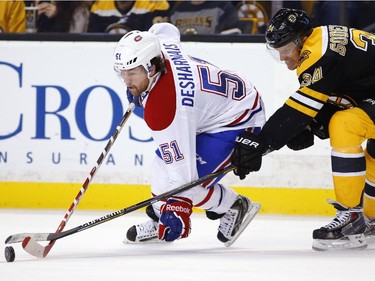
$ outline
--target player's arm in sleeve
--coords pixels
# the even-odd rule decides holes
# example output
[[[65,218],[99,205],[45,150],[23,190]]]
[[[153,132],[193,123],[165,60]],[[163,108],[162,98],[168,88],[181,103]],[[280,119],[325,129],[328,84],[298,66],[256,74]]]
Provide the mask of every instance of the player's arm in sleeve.
[[[242,180],[251,172],[258,171],[261,167],[263,154],[264,155],[270,151],[279,149],[285,145],[294,137],[304,130],[309,123],[311,122],[312,118],[292,108],[285,104],[285,105],[275,112],[265,124],[259,135],[247,131],[237,136],[234,150],[232,156],[232,164],[237,167],[233,172]]]
[[[313,118],[299,111],[292,108],[286,104],[285,104],[279,109],[268,119],[261,132],[260,135],[265,141],[272,150],[279,150],[284,146],[293,138],[306,129],[306,128],[312,120]]]
[[[288,144],[290,148],[297,150],[303,149],[313,145],[314,134],[323,139],[328,137],[328,123],[335,111],[326,105],[328,101],[329,97],[326,93],[333,93],[340,82],[340,73],[342,69],[343,60],[341,56],[334,53],[321,54],[320,52],[310,54],[310,61],[308,57],[302,66],[297,68],[297,73],[301,87],[288,98],[284,105],[271,116],[262,129],[257,139],[265,143],[258,147],[265,147],[270,151],[279,149]],[[252,171],[252,162],[248,160],[254,157],[259,160],[251,160],[257,163],[264,153],[261,149],[255,152],[245,149],[243,145],[236,144],[232,159],[232,163],[237,166],[237,173],[242,178]],[[251,141],[253,136],[249,134],[246,138]],[[312,82],[312,77],[314,77],[314,82]]]
[[[278,150],[287,144],[295,138],[302,137],[302,142],[291,144],[295,146],[301,145],[307,147],[313,144],[312,136],[311,132],[305,132],[306,129],[313,119],[323,107],[328,98],[328,96],[319,93],[307,88],[302,87],[288,99],[284,105],[273,114],[265,124],[258,136],[248,132],[243,133],[236,142],[235,148],[232,157],[232,164],[236,166],[234,173],[240,177],[240,179],[244,179],[250,172],[259,170],[261,165],[261,158],[267,151]],[[244,145],[253,143],[254,142],[259,143],[256,146]],[[300,134],[307,134],[307,137]]]
[[[289,140],[287,144],[288,148],[296,151],[305,149],[309,147],[314,145],[314,135],[323,140],[329,138],[329,133],[328,128],[329,122],[334,113],[343,109],[335,105],[330,103],[326,103],[305,129]]]

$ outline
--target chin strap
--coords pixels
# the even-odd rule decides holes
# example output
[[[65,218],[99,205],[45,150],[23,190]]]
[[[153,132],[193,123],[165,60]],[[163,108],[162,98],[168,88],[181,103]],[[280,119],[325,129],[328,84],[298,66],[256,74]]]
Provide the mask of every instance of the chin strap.
[[[150,77],[147,78],[149,78],[149,82],[147,87],[145,91],[145,92],[149,92],[153,86],[158,80],[160,76],[160,72],[156,73],[154,76]]]

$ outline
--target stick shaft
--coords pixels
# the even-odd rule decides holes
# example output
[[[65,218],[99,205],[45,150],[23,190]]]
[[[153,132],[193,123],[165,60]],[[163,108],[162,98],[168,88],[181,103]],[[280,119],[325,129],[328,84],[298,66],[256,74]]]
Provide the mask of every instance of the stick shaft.
[[[155,203],[164,199],[182,192],[211,180],[219,176],[227,173],[235,169],[234,165],[207,175],[200,178],[196,180],[171,190],[149,199],[140,202],[131,206],[125,208],[103,216],[94,220],[81,225],[66,231],[59,232],[53,233],[24,233],[14,234],[10,236],[6,239],[5,244],[9,244],[21,242],[25,240],[25,238],[30,237],[24,244],[30,243],[30,239],[34,244],[38,243],[35,241],[51,241],[50,243],[67,236],[83,231],[119,217],[134,211]]]
[[[61,233],[52,233],[48,236],[48,240],[56,240],[88,229],[124,215],[139,209],[155,203],[169,197],[177,194],[204,183],[205,182],[213,179],[219,176],[227,173],[236,169],[236,166],[231,165],[226,168],[206,175],[196,180],[171,190],[149,199],[136,204],[117,211],[106,215],[84,224],[63,232]],[[264,156],[273,151],[268,149],[263,155]]]
[[[176,188],[166,192],[154,197],[125,208],[103,216],[94,220],[81,225],[66,231],[59,233],[52,233],[49,235],[47,240],[56,240],[88,229],[109,221],[129,213],[155,203],[164,199],[182,192],[199,185],[205,182],[213,179],[219,176],[227,173],[235,169],[234,165],[207,175],[200,178],[196,180]]]
[[[103,161],[106,157],[111,148],[134,109],[135,105],[132,103],[130,103],[129,107],[123,116],[119,124],[116,128],[114,132],[97,160],[96,164],[92,169],[81,187],[80,191],[78,193],[69,208],[65,214],[56,231],[55,234],[61,233],[65,227],[68,221],[78,205],[83,196],[87,190],[98,169],[99,169]],[[44,252],[44,256],[46,256],[54,245],[55,241],[51,241],[45,248]]]

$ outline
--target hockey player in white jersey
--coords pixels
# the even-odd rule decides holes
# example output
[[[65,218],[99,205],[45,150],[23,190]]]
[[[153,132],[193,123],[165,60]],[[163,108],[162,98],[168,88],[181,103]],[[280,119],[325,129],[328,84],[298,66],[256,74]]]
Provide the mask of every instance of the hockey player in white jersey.
[[[168,23],[155,24],[149,31],[133,31],[127,34],[119,41],[114,54],[114,66],[127,88],[127,92],[136,104],[144,107],[144,119],[151,132],[154,141],[157,147],[156,156],[152,167],[151,190],[153,195],[157,195],[227,167],[231,164],[231,157],[237,136],[248,130],[257,133],[266,121],[261,96],[249,80],[237,73],[221,69],[203,60],[189,56],[181,47],[179,29]],[[127,233],[127,240],[131,242],[143,242],[152,240],[172,241],[187,237],[191,230],[191,222],[192,206],[206,210],[207,218],[219,220],[218,239],[228,246],[235,240],[259,210],[260,205],[241,195],[219,183],[223,175],[215,179],[148,207],[145,211],[151,219],[145,223],[132,226]],[[252,170],[259,170],[261,163],[255,162]]]

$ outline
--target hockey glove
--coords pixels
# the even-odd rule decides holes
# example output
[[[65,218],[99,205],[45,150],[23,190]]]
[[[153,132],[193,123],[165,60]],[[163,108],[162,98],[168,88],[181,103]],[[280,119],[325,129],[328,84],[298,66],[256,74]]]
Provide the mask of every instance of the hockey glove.
[[[127,98],[130,104],[131,103],[133,102],[135,105],[136,106],[141,106],[140,102],[139,101],[140,97],[138,96],[133,96],[129,90],[127,88],[126,95],[127,93]]]
[[[191,228],[191,222],[190,217],[192,213],[192,203],[190,199],[186,198],[180,198],[172,197],[167,200],[166,204],[162,205],[160,211],[161,215],[159,221],[159,227],[158,238],[165,241],[170,242],[182,238],[186,238],[190,234]]]
[[[299,150],[305,149],[313,145],[314,145],[314,134],[307,128],[298,134],[287,143],[288,148],[289,148],[296,151]]]
[[[238,176],[242,180],[251,172],[259,170],[261,166],[262,162],[262,155],[268,150],[268,146],[264,140],[259,136],[249,132],[244,132],[237,136],[235,142],[236,142],[233,154],[232,155],[232,163],[236,168],[233,173]]]

